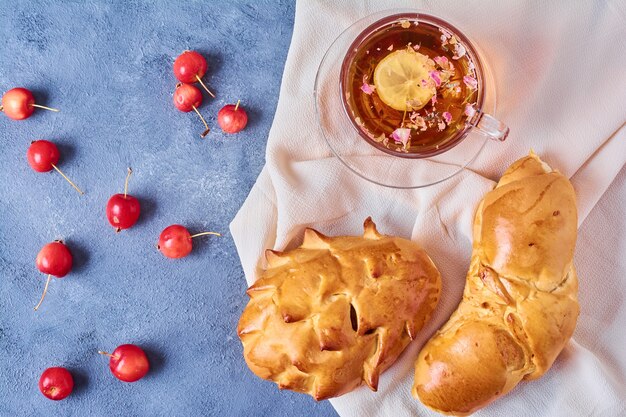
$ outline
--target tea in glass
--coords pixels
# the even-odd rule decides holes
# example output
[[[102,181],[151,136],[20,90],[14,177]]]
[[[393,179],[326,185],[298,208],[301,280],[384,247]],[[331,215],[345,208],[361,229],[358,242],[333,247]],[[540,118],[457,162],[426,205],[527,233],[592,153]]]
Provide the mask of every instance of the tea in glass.
[[[439,24],[436,18],[415,14],[405,14],[387,17],[366,29],[352,44],[343,62],[340,86],[345,110],[355,127],[366,140],[385,152],[401,156],[424,157],[438,154],[457,144],[464,136],[465,130],[472,126],[477,110],[481,108],[483,81],[476,53],[469,40],[449,25]]]

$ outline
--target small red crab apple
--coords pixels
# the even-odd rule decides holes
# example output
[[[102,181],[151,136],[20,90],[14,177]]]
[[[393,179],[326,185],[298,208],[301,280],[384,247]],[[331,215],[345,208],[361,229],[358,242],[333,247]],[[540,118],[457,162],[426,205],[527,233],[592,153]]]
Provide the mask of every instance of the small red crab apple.
[[[202,104],[202,94],[198,88],[189,84],[177,83],[173,97],[174,103],[177,109],[183,112],[195,111],[205,126],[205,130],[201,135],[201,137],[205,137],[210,131],[207,123],[197,108]]]
[[[129,167],[125,182],[123,194],[115,194],[109,199],[106,208],[106,216],[111,225],[116,228],[116,232],[132,227],[138,219],[140,214],[140,204],[138,199],[128,194],[128,185],[129,179],[132,173],[132,169]]]
[[[52,275],[58,278],[62,278],[68,274],[72,269],[73,259],[72,255],[68,247],[62,241],[57,241],[45,244],[36,257],[36,265],[40,272],[48,275],[42,296],[39,302],[34,308],[36,312],[44,300]]]
[[[173,70],[177,79],[183,83],[190,84],[197,82],[199,82],[206,91],[214,98],[216,97],[203,82],[201,78],[204,76],[207,70],[208,66],[206,59],[196,51],[185,50],[182,54],[177,57],[173,65]]]
[[[218,123],[224,132],[232,134],[237,133],[244,129],[246,127],[248,119],[246,112],[240,104],[240,100],[238,100],[236,105],[232,104],[226,105],[218,112],[217,119]]]
[[[149,370],[149,361],[144,351],[138,346],[131,344],[125,344],[118,346],[110,355],[108,352],[98,351],[99,353],[110,357],[109,366],[113,375],[120,380],[126,382],[133,382],[137,381],[145,376]]]
[[[56,145],[52,142],[45,140],[37,140],[32,142],[27,151],[27,156],[28,162],[32,169],[37,172],[48,172],[54,169],[75,189],[81,194],[85,194],[57,167],[60,156],[60,153]]]
[[[60,367],[52,367],[46,369],[42,374],[39,381],[39,388],[42,394],[49,399],[57,401],[65,398],[69,396],[73,390],[74,384],[73,378],[70,372],[66,368]]]
[[[184,226],[175,224],[167,227],[161,232],[157,246],[157,249],[161,251],[163,255],[169,258],[181,258],[186,256],[192,251],[192,239],[200,236],[209,235],[221,236],[221,234],[214,232],[203,232],[192,235],[189,232]]]
[[[32,92],[26,88],[18,87],[10,90],[5,93],[2,98],[2,103],[0,106],[0,111],[2,111],[10,118],[14,120],[22,120],[31,116],[34,111],[35,107],[44,109],[55,112],[60,110],[36,104]]]

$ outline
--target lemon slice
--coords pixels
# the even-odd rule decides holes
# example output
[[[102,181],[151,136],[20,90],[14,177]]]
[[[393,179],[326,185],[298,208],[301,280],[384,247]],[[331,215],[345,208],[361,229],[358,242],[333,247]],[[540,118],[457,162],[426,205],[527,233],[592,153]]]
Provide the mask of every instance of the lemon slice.
[[[396,51],[386,56],[376,67],[374,73],[374,84],[378,95],[385,104],[399,111],[409,111],[422,109],[436,93],[436,88],[430,76],[430,72],[435,70],[434,62],[425,55],[417,52],[410,48]]]

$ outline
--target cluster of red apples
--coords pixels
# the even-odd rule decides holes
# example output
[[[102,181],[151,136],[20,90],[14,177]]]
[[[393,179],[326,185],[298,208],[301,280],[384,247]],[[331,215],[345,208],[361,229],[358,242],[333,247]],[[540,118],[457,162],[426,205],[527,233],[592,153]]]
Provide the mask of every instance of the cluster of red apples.
[[[175,60],[173,67],[174,74],[179,81],[174,92],[173,97],[174,104],[179,111],[186,112],[195,111],[204,125],[205,129],[200,137],[205,137],[210,131],[208,124],[197,108],[202,104],[203,98],[202,93],[200,89],[194,85],[197,81],[211,97],[215,98],[215,94],[206,86],[202,79],[208,68],[207,60],[200,54],[194,51],[186,50]],[[246,111],[240,105],[240,101],[236,101],[238,103],[225,105],[218,113],[217,118],[218,123],[223,131],[230,134],[237,133],[246,127],[248,119]]]
[[[201,119],[206,128],[201,137],[209,133],[208,125],[198,110],[202,102],[202,92],[194,85],[197,81],[212,97],[216,97],[201,80],[209,66],[203,56],[193,51],[185,51],[174,62],[174,73],[179,81],[174,92],[174,104],[179,110],[186,112],[195,111]],[[111,353],[100,351],[98,353],[109,356],[109,366],[113,375],[123,382],[134,382],[144,377],[149,370],[149,363],[145,352],[138,346],[131,344],[124,344],[119,346]],[[63,278],[71,271],[73,263],[72,253],[63,241],[57,240],[43,246],[36,258],[36,266],[47,278],[42,296],[34,310],[40,307],[45,297],[51,277]],[[116,232],[131,228],[140,218],[140,201],[128,193],[128,184],[132,171],[129,167],[122,193],[113,195],[108,201],[106,207],[106,217]],[[183,225],[175,224],[167,227],[160,233],[157,248],[167,258],[181,258],[186,256],[192,251],[192,239],[204,235],[221,235],[215,232],[203,232],[192,235]],[[40,173],[55,170],[77,191],[83,195],[83,191],[59,169],[60,152],[56,144],[47,140],[34,140],[27,149],[27,160],[33,170]],[[29,118],[36,108],[57,112],[60,110],[37,104],[33,94],[28,88],[12,88],[3,95],[0,110],[8,117],[14,120],[23,120]],[[39,388],[43,395],[52,400],[61,400],[70,395],[74,386],[72,374],[64,367],[52,367],[46,369],[42,374],[39,381]],[[218,112],[217,121],[224,133],[236,133],[244,129],[247,124],[247,113],[238,103],[226,105]]]
[[[124,344],[119,346],[111,353],[100,351],[98,353],[110,357],[109,364],[110,371],[115,377],[124,382],[136,382],[145,376],[149,370],[149,361],[144,351],[138,346],[131,344]],[[65,367],[49,367],[42,374],[39,381],[39,388],[43,395],[49,399],[57,401],[64,399],[70,395],[74,387],[74,381],[71,373]]]

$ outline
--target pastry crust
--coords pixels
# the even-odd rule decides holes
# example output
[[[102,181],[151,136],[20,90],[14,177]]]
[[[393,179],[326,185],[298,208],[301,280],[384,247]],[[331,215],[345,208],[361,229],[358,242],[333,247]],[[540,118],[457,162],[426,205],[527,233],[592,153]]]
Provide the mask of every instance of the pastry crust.
[[[312,229],[306,229],[303,243],[299,248],[283,253],[266,251],[268,267],[261,276],[248,290],[250,300],[239,321],[238,330],[244,349],[244,357],[249,367],[257,376],[276,382],[280,388],[309,394],[318,400],[342,395],[365,383],[373,390],[377,389],[379,375],[392,364],[429,318],[439,299],[441,286],[440,274],[426,253],[410,240],[380,235],[369,217],[364,223],[364,237],[327,237]]]
[[[579,312],[577,297],[578,280],[572,263],[577,232],[577,215],[574,189],[568,179],[545,164],[533,152],[528,156],[516,161],[505,173],[495,189],[485,196],[477,209],[473,230],[474,238],[472,258],[462,301],[449,320],[422,349],[416,362],[413,394],[431,409],[445,414],[468,415],[506,394],[522,380],[539,378],[548,370],[573,333]]]

